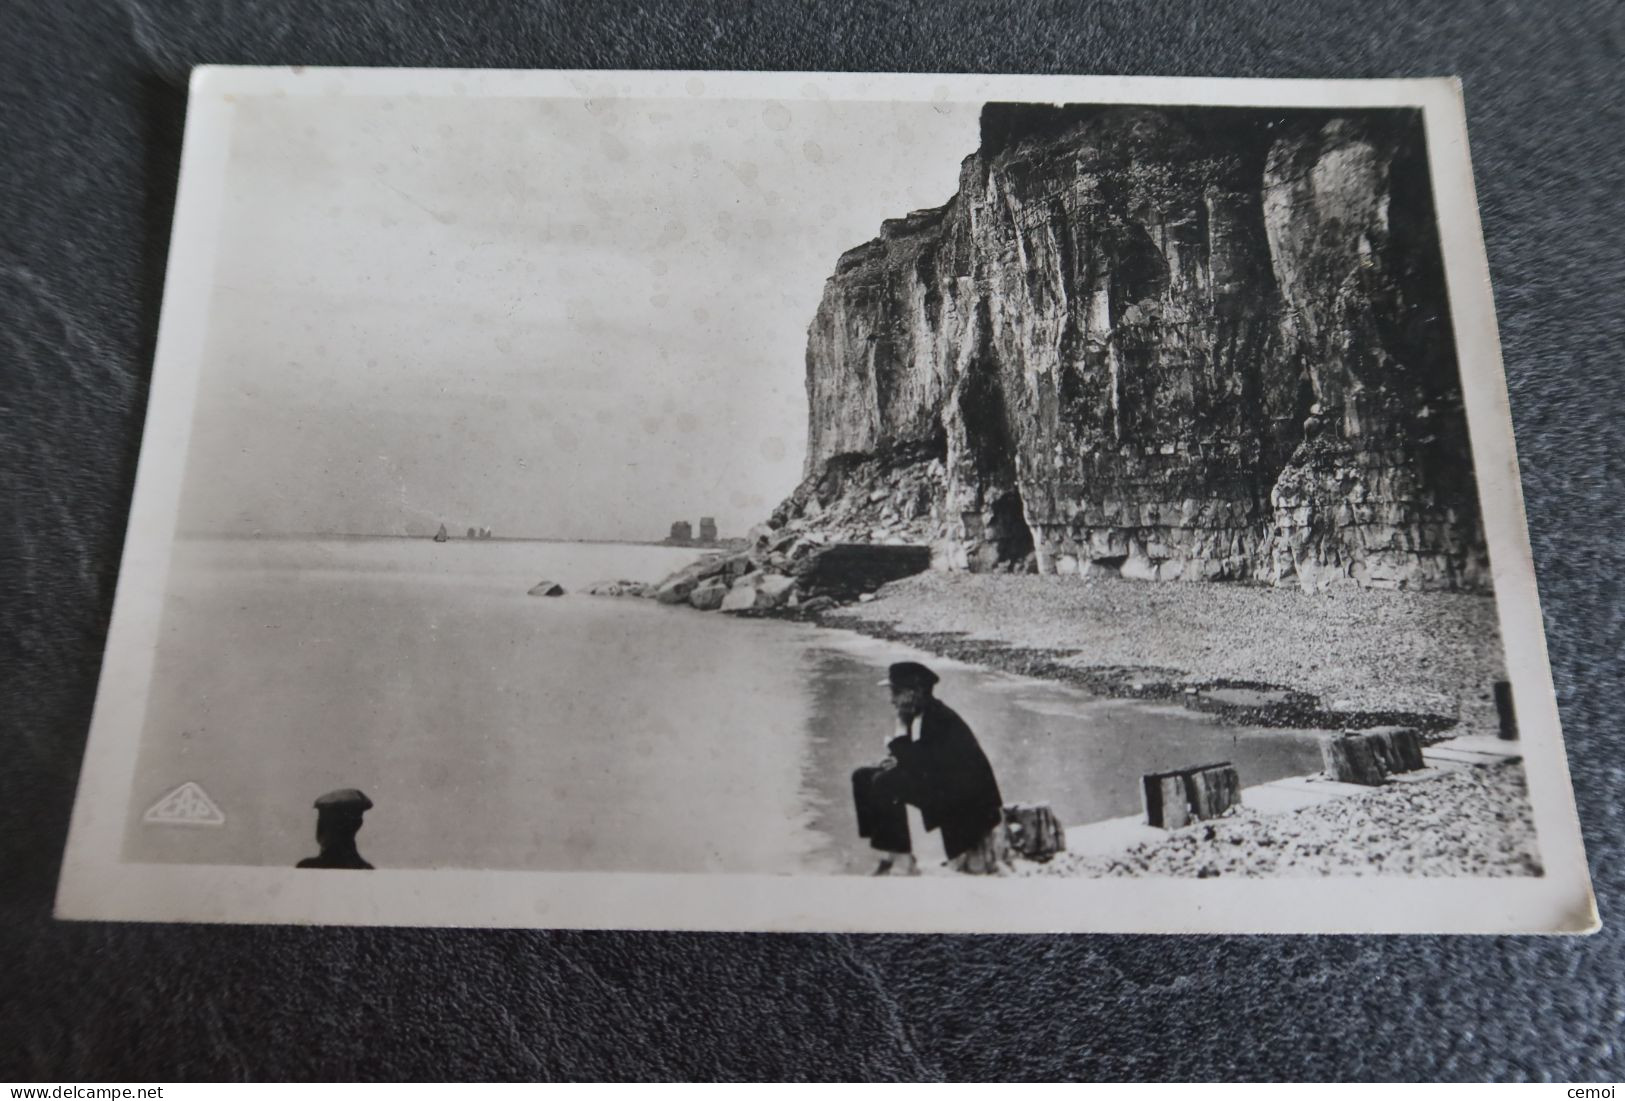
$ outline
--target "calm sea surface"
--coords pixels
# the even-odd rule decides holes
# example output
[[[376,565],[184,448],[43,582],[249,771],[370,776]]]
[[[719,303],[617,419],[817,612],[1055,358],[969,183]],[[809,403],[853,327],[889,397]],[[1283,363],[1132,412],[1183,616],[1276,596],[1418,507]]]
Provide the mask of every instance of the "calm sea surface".
[[[130,816],[125,855],[133,860],[288,865],[314,853],[312,799],[333,787],[361,787],[375,803],[359,839],[361,851],[377,867],[785,873],[867,871],[873,864],[851,818],[849,772],[880,757],[893,723],[880,680],[889,661],[924,657],[944,677],[938,693],[971,723],[993,763],[1007,801],[1049,800],[1067,826],[1138,812],[1141,773],[1225,759],[1236,761],[1246,784],[1319,769],[1318,750],[1307,736],[1233,728],[1176,706],[1094,698],[1060,686],[977,670],[843,632],[660,606],[651,601],[577,595],[596,579],[657,579],[695,557],[685,549],[607,544],[354,539],[342,540],[191,540],[178,543]],[[192,828],[142,822],[145,809],[183,782],[195,781],[224,812],[224,826]],[[529,598],[525,591],[543,578],[560,582],[571,595]],[[935,834],[915,839],[923,859],[941,859]]]

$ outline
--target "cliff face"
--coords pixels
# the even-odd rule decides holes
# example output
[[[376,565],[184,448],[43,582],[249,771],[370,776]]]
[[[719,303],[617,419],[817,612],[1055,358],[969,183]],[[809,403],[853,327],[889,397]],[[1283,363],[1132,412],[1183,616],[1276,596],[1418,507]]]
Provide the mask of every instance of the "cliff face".
[[[1315,587],[1341,582],[1388,587],[1477,588],[1488,581],[1419,116],[1416,112],[1273,112],[1253,109],[1059,108],[990,105],[983,113],[981,148],[962,164],[959,193],[944,206],[885,223],[878,238],[840,257],[810,329],[806,366],[811,429],[804,482],[770,522],[849,541],[932,542],[941,566],[971,569],[1108,570],[1146,579],[1254,579]]]

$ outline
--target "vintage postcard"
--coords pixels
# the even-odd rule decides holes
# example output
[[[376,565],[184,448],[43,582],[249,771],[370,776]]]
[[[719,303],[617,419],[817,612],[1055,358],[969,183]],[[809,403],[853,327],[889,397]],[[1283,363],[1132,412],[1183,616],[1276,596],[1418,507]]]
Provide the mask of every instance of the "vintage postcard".
[[[194,75],[151,399],[121,576],[57,905],[62,918],[128,920],[834,931],[1584,932],[1597,926],[1545,650],[1458,86],[1453,80],[1343,82],[869,75],[204,68]]]

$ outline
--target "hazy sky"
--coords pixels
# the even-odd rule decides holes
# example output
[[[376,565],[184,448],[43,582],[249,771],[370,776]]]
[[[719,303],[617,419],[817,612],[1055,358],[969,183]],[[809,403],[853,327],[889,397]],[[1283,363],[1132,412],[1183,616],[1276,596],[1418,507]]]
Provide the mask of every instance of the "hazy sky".
[[[807,327],[839,253],[876,235],[882,219],[943,202],[956,190],[959,161],[976,147],[979,105],[694,100],[246,98],[238,100],[207,350],[181,524],[184,532],[421,532],[488,524],[499,534],[591,538],[660,538],[673,519],[715,515],[725,533],[741,534],[798,483],[805,442],[804,356]]]

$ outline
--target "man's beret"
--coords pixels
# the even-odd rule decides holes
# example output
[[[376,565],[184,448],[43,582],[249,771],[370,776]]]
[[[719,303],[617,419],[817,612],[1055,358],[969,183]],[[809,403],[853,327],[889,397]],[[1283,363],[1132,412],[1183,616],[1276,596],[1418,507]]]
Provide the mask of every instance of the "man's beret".
[[[939,682],[939,677],[925,665],[917,662],[901,662],[890,665],[887,680],[879,683],[894,688],[929,688]]]
[[[374,803],[363,793],[356,789],[338,789],[322,795],[315,800],[314,807],[319,810],[347,810],[359,812],[370,810]]]

